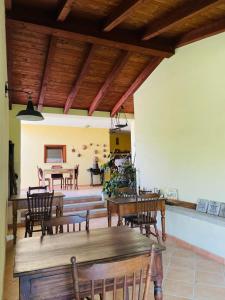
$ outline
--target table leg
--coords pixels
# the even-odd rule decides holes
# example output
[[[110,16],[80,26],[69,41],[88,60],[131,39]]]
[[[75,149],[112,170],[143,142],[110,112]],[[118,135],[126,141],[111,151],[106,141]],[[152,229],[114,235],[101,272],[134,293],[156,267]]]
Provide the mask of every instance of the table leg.
[[[75,168],[72,173],[73,175],[72,174],[73,178],[73,189],[75,190],[76,189],[75,182]]]
[[[14,244],[16,243],[17,235],[17,203],[15,199],[13,202],[13,232],[14,240]]]
[[[156,281],[154,281],[154,299],[157,300],[163,300],[162,287],[162,280],[160,279]]]
[[[118,222],[117,226],[122,226],[123,225],[122,218],[119,213],[118,215]]]
[[[165,209],[161,210],[161,219],[162,233],[162,240],[165,241],[166,240],[165,225],[165,210],[163,210]]]
[[[107,207],[108,219],[108,227],[111,227],[111,218],[112,220],[111,209],[110,211],[109,207]],[[109,205],[109,204],[108,203],[108,205]]]

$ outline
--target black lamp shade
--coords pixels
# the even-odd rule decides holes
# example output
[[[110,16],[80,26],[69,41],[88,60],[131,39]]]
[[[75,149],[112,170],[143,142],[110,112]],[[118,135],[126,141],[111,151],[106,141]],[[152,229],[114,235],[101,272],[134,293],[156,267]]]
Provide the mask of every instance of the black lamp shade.
[[[28,100],[27,106],[26,110],[23,110],[18,113],[16,117],[16,118],[20,120],[31,121],[39,121],[44,120],[44,118],[40,112],[34,109],[33,104],[31,100]]]

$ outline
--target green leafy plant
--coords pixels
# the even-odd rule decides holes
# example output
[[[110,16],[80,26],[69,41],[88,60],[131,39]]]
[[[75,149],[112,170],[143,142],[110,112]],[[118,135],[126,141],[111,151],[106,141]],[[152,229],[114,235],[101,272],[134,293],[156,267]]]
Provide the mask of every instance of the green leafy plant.
[[[121,166],[117,167],[115,164],[115,158],[110,156],[110,160],[101,167],[105,170],[110,170],[110,180],[104,182],[103,188],[103,192],[107,193],[109,197],[116,195],[117,189],[121,187],[128,187],[135,188],[136,186],[136,170],[134,166],[131,161],[127,159]]]

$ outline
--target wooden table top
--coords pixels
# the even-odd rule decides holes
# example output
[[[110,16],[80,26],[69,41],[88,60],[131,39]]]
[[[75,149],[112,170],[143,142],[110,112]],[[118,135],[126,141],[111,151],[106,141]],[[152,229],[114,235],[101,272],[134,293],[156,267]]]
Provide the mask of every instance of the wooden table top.
[[[12,195],[9,199],[9,201],[15,201],[26,200],[27,198],[27,193],[25,192],[21,192],[23,193],[20,193],[16,195]],[[63,193],[59,192],[55,192],[54,195],[54,197],[64,197],[65,195]]]
[[[156,243],[137,232],[133,229],[126,227],[112,227],[110,228],[102,228],[93,230],[88,233],[86,231],[80,232],[59,234],[46,236],[42,239],[39,237],[25,238],[17,241],[16,249],[14,275],[19,276],[30,272],[35,273],[35,271],[45,270],[51,268],[58,268],[69,265],[71,256],[76,256],[78,264],[86,264],[90,263],[111,261],[114,259],[131,257],[136,255],[148,253],[153,245],[151,244],[156,244],[158,251],[162,251],[166,248]]]
[[[116,204],[121,204],[134,203],[138,200],[134,197],[123,197],[119,198],[107,198],[106,200]],[[149,199],[146,198],[145,201],[164,201],[167,199],[165,198],[159,198],[153,199],[155,198]]]

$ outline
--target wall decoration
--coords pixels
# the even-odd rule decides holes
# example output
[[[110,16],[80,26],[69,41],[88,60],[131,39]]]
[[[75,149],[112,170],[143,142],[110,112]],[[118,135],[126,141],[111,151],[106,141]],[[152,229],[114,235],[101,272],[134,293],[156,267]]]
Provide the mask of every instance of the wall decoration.
[[[76,151],[73,145],[72,150],[73,153]]]
[[[196,211],[203,212],[201,213],[206,213],[208,208],[209,202],[209,200],[203,199],[198,199],[197,202]]]
[[[90,146],[93,146],[93,143],[90,143]]]
[[[79,153],[78,152],[77,157],[81,157],[81,153]]]
[[[82,149],[85,150],[87,149],[87,145],[82,145]]]
[[[94,154],[98,154],[98,150],[96,150],[95,149]]]
[[[103,147],[107,147],[107,145],[105,144],[103,144]]]
[[[219,216],[225,218],[225,203],[221,203],[220,207]]]
[[[105,154],[104,153],[103,158],[106,158],[108,156]]]
[[[101,145],[97,144],[95,145],[98,147]]]
[[[209,214],[218,216],[219,215],[220,207],[221,203],[219,202],[213,201],[209,201],[209,203],[207,213]]]
[[[107,149],[103,149],[103,152],[107,152]]]

